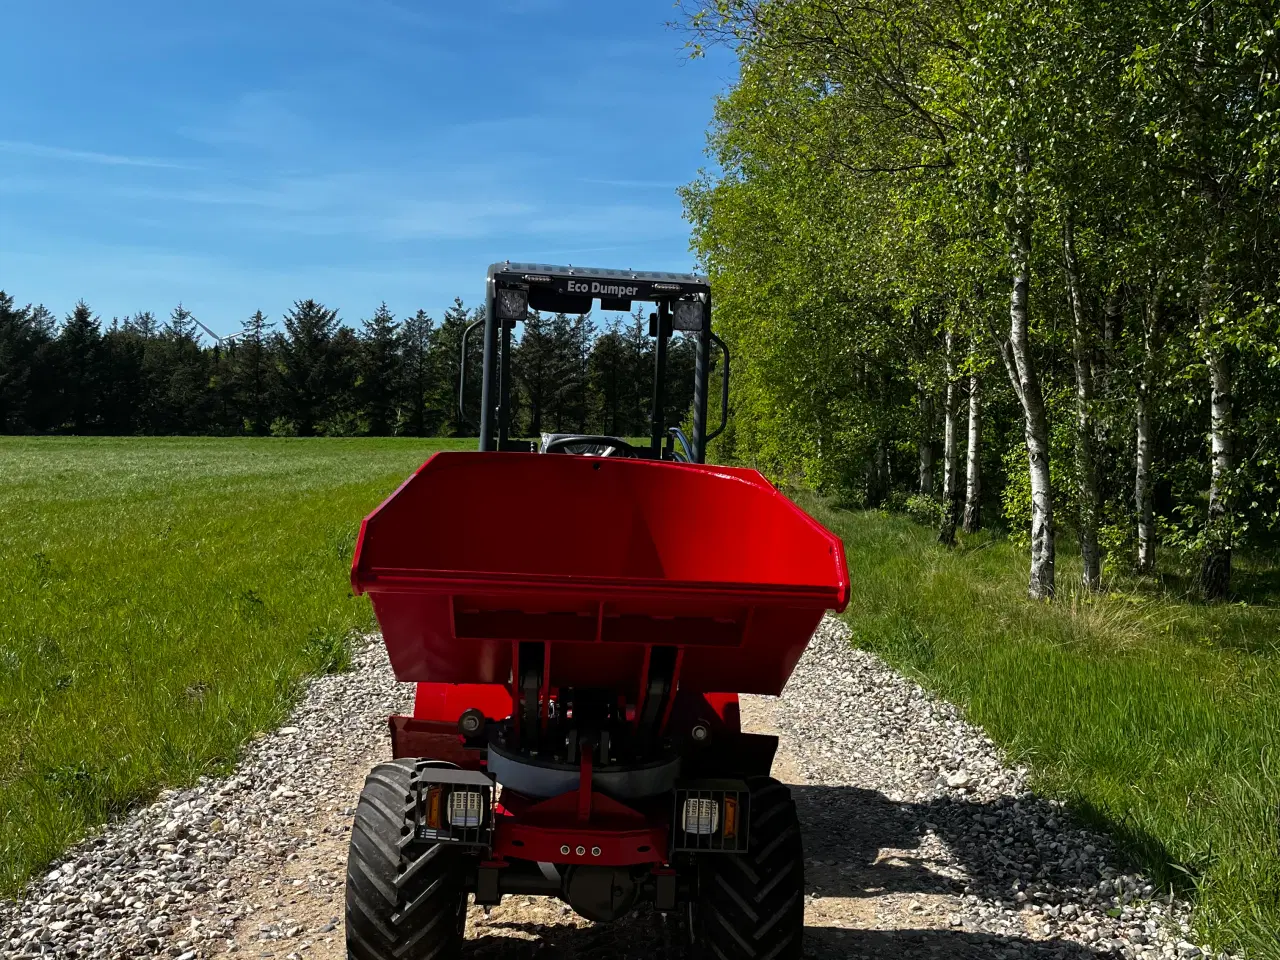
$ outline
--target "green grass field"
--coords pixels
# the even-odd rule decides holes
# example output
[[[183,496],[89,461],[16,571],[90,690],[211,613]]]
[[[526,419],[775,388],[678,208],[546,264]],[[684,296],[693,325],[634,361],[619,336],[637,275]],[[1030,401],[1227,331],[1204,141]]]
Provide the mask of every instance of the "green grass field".
[[[0,894],[14,894],[25,879],[89,829],[166,786],[228,769],[245,739],[282,721],[302,677],[343,665],[350,633],[372,625],[368,603],[350,596],[347,574],[359,520],[433,451],[444,446],[473,447],[475,441],[360,440],[0,438],[0,762]]]
[[[350,634],[373,625],[367,603],[350,597],[347,574],[358,521],[432,451],[440,441],[382,440],[0,438],[0,758],[0,894],[9,894],[84,832],[166,786],[229,769],[245,739],[282,721],[303,677],[343,666]],[[847,617],[856,641],[958,704],[1016,757],[1033,765],[1040,785],[1114,833],[1164,884],[1195,890],[1201,930],[1218,945],[1243,944],[1256,957],[1280,957],[1280,611],[1276,568],[1244,566],[1238,587],[1250,603],[1205,607],[1152,584],[1118,582],[1101,598],[1075,596],[1069,586],[1078,574],[1068,550],[1058,569],[1064,595],[1053,606],[1026,602],[1024,552],[986,534],[968,538],[953,552],[937,547],[933,532],[897,515],[833,510],[814,495],[800,494],[802,504],[846,539],[854,591]]]
[[[1108,829],[1162,882],[1195,894],[1199,929],[1212,943],[1244,947],[1252,957],[1280,958],[1280,620],[1275,568],[1243,565],[1237,585],[1254,603],[1210,606],[1183,600],[1149,584],[1117,581],[1105,596],[1088,598],[1071,593],[1080,568],[1068,549],[1059,564],[1060,599],[1052,606],[1025,601],[1026,553],[985,535],[974,536],[950,553],[936,545],[934,532],[897,515],[832,510],[814,496],[800,495],[802,504],[845,539],[854,593],[846,618],[858,643],[967,710],[967,715],[1036,772],[1041,789],[1071,801],[1079,813]]]

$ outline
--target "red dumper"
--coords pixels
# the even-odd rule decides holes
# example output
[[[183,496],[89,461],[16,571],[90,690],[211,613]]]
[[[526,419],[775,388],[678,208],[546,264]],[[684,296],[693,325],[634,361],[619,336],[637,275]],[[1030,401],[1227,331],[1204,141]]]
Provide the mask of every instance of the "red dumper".
[[[460,953],[468,895],[487,907],[508,894],[557,896],[590,921],[614,921],[642,901],[686,917],[691,938],[722,960],[801,957],[803,861],[796,811],[786,787],[769,777],[777,738],[740,731],[738,693],[779,694],[824,613],[848,603],[848,580],[842,544],[753,470],[705,465],[705,396],[710,348],[709,291],[700,277],[501,264],[490,269],[480,424],[481,452],[436,453],[364,521],[352,564],[353,589],[370,596],[397,679],[417,683],[413,716],[390,717],[393,760],[371,771],[357,807],[348,861],[346,930],[350,958],[452,958]],[[509,327],[529,309],[590,309],[575,299],[593,288],[611,288],[605,299],[652,299],[660,306],[652,325],[663,360],[673,317],[685,310],[683,330],[698,337],[693,443],[656,417],[648,449],[611,437],[552,434],[536,445],[507,438]]]

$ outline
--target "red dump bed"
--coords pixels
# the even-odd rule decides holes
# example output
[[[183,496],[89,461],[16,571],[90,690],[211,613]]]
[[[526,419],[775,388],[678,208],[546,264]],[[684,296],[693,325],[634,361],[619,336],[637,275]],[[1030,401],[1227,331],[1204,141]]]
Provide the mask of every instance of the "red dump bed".
[[[723,467],[551,454],[446,452],[436,454],[364,521],[353,561],[352,587],[371,596],[396,675],[400,680],[454,683],[509,683],[515,640],[550,641],[550,685],[623,688],[644,671],[647,646],[661,644],[682,648],[679,685],[683,690],[779,694],[826,609],[844,609],[850,592],[842,543],[754,471]]]

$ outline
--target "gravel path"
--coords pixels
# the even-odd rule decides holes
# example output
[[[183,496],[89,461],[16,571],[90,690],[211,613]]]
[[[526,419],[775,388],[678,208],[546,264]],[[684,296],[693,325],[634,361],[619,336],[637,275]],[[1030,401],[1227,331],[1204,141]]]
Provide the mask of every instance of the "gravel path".
[[[782,698],[745,698],[742,712],[748,727],[783,738],[774,774],[794,785],[808,854],[807,952],[814,957],[959,958],[1200,957],[1201,949],[1187,941],[1185,907],[1152,901],[1144,879],[1120,871],[1106,841],[1073,824],[1061,808],[1028,792],[1025,772],[1006,767],[998,750],[950,706],[935,700],[871,655],[848,649],[840,624],[829,620],[819,631]],[[352,809],[368,767],[387,755],[386,715],[409,709],[411,687],[395,684],[380,643],[359,649],[351,672],[314,681],[288,725],[252,743],[236,776],[168,794],[74,850],[18,902],[0,903],[0,957],[211,957],[342,958],[342,881]],[[616,925],[589,925],[555,901],[515,897],[486,915],[472,907],[468,933],[471,957],[513,960],[517,957],[682,957],[679,929],[646,910]]]
[[[250,957],[308,955],[319,945],[333,944],[332,956],[341,956],[341,920],[346,841],[353,805],[369,766],[387,753],[386,715],[410,708],[413,687],[395,683],[381,643],[368,643],[355,652],[351,672],[315,679],[287,725],[251,743],[235,776],[164,794],[154,803],[73,850],[17,903],[0,904],[0,955],[5,958],[167,956],[188,960],[235,951]]]
[[[791,776],[805,834],[809,894],[807,943],[813,956],[920,958],[946,957],[1077,958],[1100,956],[1194,958],[1209,951],[1188,941],[1186,904],[1152,901],[1153,888],[1142,876],[1124,872],[1108,841],[1074,823],[1061,806],[1031,793],[1026,769],[1010,769],[998,748],[949,704],[936,699],[868,653],[849,649],[842,624],[827,620],[814,639],[780,699],[754,698],[753,709],[765,715],[784,737],[784,760],[798,773]]]

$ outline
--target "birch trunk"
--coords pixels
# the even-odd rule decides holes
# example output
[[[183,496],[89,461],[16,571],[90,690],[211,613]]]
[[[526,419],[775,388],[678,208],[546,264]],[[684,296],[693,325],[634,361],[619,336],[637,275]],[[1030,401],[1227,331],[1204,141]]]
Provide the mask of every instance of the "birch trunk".
[[[1029,325],[1029,279],[1032,233],[1030,221],[1024,218],[1010,222],[1012,285],[1010,304],[1010,337],[1004,346],[1003,357],[1014,390],[1023,409],[1032,503],[1031,530],[1031,558],[1028,593],[1032,599],[1051,599],[1055,593],[1055,550],[1053,536],[1053,504],[1050,480],[1050,456],[1048,418],[1038,374],[1030,348]],[[1025,157],[1019,175],[1025,175]]]
[[[934,493],[934,451],[932,437],[934,418],[934,405],[933,398],[922,382],[918,385],[919,395],[920,433],[918,444],[918,488],[921,495],[932,497]]]
[[[1102,310],[1102,337],[1105,349],[1094,356],[1095,394],[1105,398],[1111,396],[1113,375],[1112,360],[1116,353],[1116,347],[1122,335],[1124,322],[1124,313],[1123,304],[1126,290],[1120,285],[1116,285],[1108,294],[1103,303]],[[1097,424],[1100,439],[1105,442],[1108,427],[1105,417],[1102,422]]]
[[[944,403],[944,448],[943,518],[939,535],[939,542],[948,546],[953,546],[962,504],[958,470],[957,417],[959,390],[955,369],[953,332],[949,329],[945,333],[946,353],[946,383]]]
[[[868,467],[867,504],[872,507],[881,507],[887,502],[892,486],[892,478],[890,473],[889,446],[892,437],[882,424],[876,440],[876,444],[872,460]],[[868,378],[880,403],[886,403],[889,386],[887,368],[883,365],[874,366],[868,364],[867,372]]]
[[[1153,434],[1152,401],[1153,386],[1157,373],[1157,359],[1159,354],[1161,291],[1157,285],[1143,314],[1143,356],[1137,388],[1134,498],[1137,517],[1137,570],[1144,574],[1154,573],[1156,566],[1156,540],[1154,522],[1152,472],[1154,438]]]
[[[887,440],[882,436],[877,439],[874,453],[867,466],[866,497],[867,507],[878,507],[883,506],[888,497],[889,483],[887,475]]]
[[[876,492],[876,505],[881,506],[887,501],[892,482],[889,471],[888,444],[886,438],[880,437],[877,443],[875,463],[877,481]]]
[[[966,472],[966,486],[963,528],[966,533],[976,533],[981,527],[981,460],[980,456],[981,426],[981,377],[975,372],[969,377],[968,432]]]
[[[1223,348],[1211,343],[1206,349],[1206,361],[1209,368],[1211,384],[1211,421],[1210,425],[1211,469],[1207,530],[1208,541],[1202,565],[1201,580],[1205,595],[1211,599],[1224,599],[1230,592],[1232,568],[1232,545],[1230,485],[1233,468],[1231,372],[1229,362]]]
[[[1210,599],[1224,599],[1230,591],[1232,558],[1232,540],[1231,477],[1234,467],[1232,443],[1232,394],[1231,373],[1225,345],[1219,342],[1214,251],[1218,244],[1222,212],[1217,182],[1206,174],[1202,179],[1201,195],[1205,209],[1212,219],[1206,238],[1199,307],[1201,329],[1204,340],[1204,355],[1210,376],[1211,395],[1210,415],[1211,478],[1206,529],[1206,543],[1200,578],[1205,596]],[[1215,59],[1213,43],[1215,28],[1214,12],[1211,4],[1204,4],[1200,13],[1200,37],[1196,54],[1197,83],[1203,83]]]
[[[1074,222],[1069,213],[1063,221],[1063,253],[1068,292],[1073,322],[1072,348],[1077,412],[1076,453],[1077,488],[1079,501],[1078,516],[1078,534],[1083,564],[1082,585],[1088,592],[1101,589],[1101,554],[1098,538],[1100,499],[1095,450],[1093,336],[1085,303],[1074,240]]]

